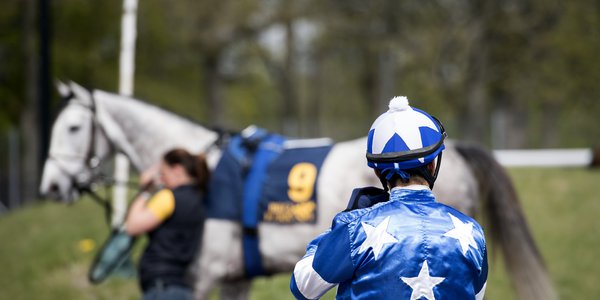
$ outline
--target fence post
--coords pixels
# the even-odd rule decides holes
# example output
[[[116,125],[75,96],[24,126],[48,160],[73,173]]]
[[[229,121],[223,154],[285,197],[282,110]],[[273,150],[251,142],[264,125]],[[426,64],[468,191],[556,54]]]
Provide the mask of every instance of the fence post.
[[[20,204],[21,197],[20,192],[21,187],[20,178],[21,174],[20,169],[20,151],[19,138],[18,131],[14,128],[11,127],[9,131],[8,138],[8,156],[9,160],[8,162],[9,166],[8,171],[9,169],[8,187],[9,209],[13,209],[17,208]]]
[[[4,168],[5,164],[4,158],[7,158],[6,164],[8,161],[8,156],[5,157],[5,147],[4,141],[5,143],[5,137],[4,132],[0,132],[1,136],[0,143],[0,215],[1,215],[8,211],[8,201],[5,206],[3,202],[8,200],[4,191],[8,189],[6,183],[6,177],[5,179],[6,174],[4,174],[6,168]]]
[[[138,0],[123,0],[123,11],[121,29],[121,47],[119,71],[119,94],[126,96],[132,96],[133,90],[135,64],[135,42],[137,33],[136,25]],[[127,157],[121,154],[117,154],[115,160],[115,168],[114,175],[116,182],[113,188],[113,207],[112,226],[116,227],[123,223],[127,207],[127,186],[125,183],[129,178],[129,161]]]

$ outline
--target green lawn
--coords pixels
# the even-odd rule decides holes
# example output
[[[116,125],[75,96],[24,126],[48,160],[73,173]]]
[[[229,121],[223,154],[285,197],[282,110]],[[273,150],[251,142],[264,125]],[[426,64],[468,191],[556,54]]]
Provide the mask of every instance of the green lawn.
[[[139,292],[134,279],[112,278],[97,287],[87,282],[87,271],[94,254],[80,247],[80,240],[91,239],[99,247],[108,233],[100,207],[85,199],[71,206],[54,203],[42,203],[0,217],[0,299],[139,299]],[[595,282],[600,276],[600,260],[595,258],[600,251],[600,236],[597,232],[600,228],[600,203],[596,184],[600,183],[600,171],[577,169],[512,169],[510,173],[516,185],[526,214],[542,253],[546,259],[549,270],[562,299],[600,299],[600,285]],[[252,299],[293,299],[288,292],[289,273],[274,277],[255,280],[252,292]],[[503,270],[500,256],[490,253],[490,266],[491,270],[486,299],[514,299],[513,294]],[[333,299],[333,293],[329,293],[325,299]]]

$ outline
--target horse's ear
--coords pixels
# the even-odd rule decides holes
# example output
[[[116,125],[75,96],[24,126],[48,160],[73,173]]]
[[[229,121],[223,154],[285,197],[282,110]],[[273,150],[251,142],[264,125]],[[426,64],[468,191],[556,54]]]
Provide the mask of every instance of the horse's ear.
[[[59,80],[57,80],[55,84],[60,96],[63,98],[67,98],[70,95],[71,91],[69,86],[63,82]]]
[[[76,83],[70,80],[69,84],[70,88],[74,95],[74,99],[81,102],[85,105],[88,106],[92,106],[92,102],[91,95],[90,91]]]

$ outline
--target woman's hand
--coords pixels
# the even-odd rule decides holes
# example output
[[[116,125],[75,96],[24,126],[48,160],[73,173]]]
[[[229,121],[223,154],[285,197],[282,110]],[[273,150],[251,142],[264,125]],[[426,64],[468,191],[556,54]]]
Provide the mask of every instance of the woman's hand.
[[[158,163],[153,165],[140,173],[139,182],[140,190],[147,191],[152,190],[161,185],[160,178],[160,164]]]

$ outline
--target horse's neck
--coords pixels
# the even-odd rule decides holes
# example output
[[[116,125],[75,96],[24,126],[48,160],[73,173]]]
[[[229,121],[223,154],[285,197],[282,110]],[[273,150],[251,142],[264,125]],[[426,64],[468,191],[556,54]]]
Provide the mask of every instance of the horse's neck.
[[[206,150],[218,137],[216,133],[177,115],[140,101],[100,91],[94,92],[98,114],[98,118],[108,138],[113,144],[115,150],[123,152],[128,156],[138,171],[143,170],[160,161],[161,156],[168,150],[178,147],[186,149],[192,153],[196,153]]]

